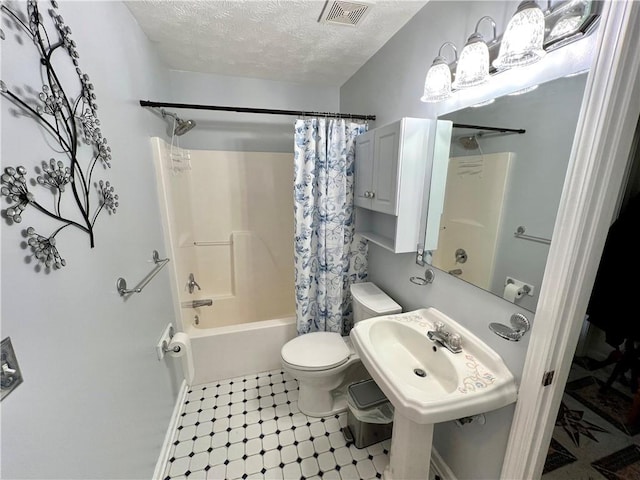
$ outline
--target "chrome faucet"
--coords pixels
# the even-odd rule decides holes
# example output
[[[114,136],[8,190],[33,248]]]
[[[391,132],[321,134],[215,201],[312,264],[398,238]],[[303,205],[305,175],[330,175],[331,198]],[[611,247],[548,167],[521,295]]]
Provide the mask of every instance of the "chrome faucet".
[[[186,287],[191,295],[192,294],[193,294],[195,287],[197,287],[199,291],[201,288],[195,280],[194,274],[190,273]]]
[[[203,299],[199,300],[195,300],[183,302],[182,301],[181,306],[184,308],[197,308],[207,306],[212,306],[213,304],[213,300],[211,299]]]
[[[459,334],[447,332],[443,323],[441,322],[436,322],[435,326],[435,330],[429,330],[427,333],[428,338],[446,348],[453,353],[459,353],[462,351],[461,344],[461,338]]]

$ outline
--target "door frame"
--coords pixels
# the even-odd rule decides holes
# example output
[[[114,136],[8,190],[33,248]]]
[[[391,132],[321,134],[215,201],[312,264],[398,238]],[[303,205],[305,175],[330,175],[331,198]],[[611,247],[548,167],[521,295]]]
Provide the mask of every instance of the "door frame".
[[[502,479],[533,479],[541,477],[557,414],[569,372],[605,241],[628,169],[629,154],[640,112],[640,18],[640,1],[606,1],[598,30],[598,41],[586,88],[551,244],[525,364],[501,475]],[[543,374],[555,371],[552,383],[546,387],[542,383]]]

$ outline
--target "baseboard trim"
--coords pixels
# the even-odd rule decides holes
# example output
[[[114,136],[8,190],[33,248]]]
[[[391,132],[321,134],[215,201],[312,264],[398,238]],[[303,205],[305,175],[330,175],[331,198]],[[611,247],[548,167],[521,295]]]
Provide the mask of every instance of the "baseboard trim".
[[[186,399],[188,388],[187,382],[183,380],[176,401],[165,436],[163,444],[155,469],[152,479],[155,480],[162,480],[164,470],[168,462],[174,433],[178,426],[180,419],[180,413]]]
[[[453,472],[439,454],[435,448],[432,448],[431,462],[433,466],[436,471],[435,473],[439,475],[442,480],[457,480]]]

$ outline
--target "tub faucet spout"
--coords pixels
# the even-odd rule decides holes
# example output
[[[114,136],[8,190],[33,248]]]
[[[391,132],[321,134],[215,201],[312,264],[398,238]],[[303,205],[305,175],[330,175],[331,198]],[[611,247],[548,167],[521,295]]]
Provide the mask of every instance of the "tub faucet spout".
[[[194,300],[190,301],[182,302],[181,306],[184,308],[197,308],[207,306],[212,306],[213,304],[213,300],[211,299],[203,299],[199,300]]]

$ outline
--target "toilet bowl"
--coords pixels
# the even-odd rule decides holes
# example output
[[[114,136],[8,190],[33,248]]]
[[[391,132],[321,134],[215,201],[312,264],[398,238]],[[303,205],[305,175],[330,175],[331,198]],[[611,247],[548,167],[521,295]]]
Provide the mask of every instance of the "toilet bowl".
[[[299,389],[298,407],[302,413],[314,417],[329,416],[346,410],[346,389],[349,384],[369,377],[352,345],[349,337],[332,332],[313,332],[296,337],[285,344],[281,350],[282,367],[298,381]],[[402,308],[371,281],[350,285],[353,302],[354,323],[368,318],[402,312]]]

